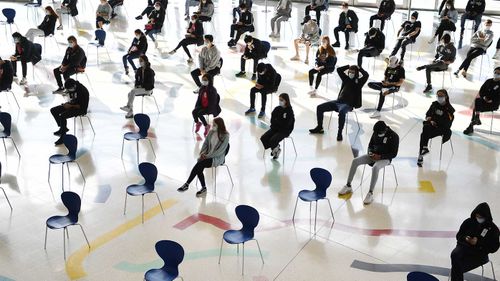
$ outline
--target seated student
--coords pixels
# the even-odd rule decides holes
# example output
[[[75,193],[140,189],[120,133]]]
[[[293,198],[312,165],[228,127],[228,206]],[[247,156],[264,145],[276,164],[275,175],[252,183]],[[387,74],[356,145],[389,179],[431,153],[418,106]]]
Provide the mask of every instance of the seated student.
[[[488,48],[493,42],[493,37],[494,35],[492,30],[491,32],[492,21],[488,19],[485,23],[483,29],[478,31],[474,33],[471,39],[471,44],[470,48],[467,53],[466,57],[458,69],[454,74],[458,78],[460,71],[462,71],[462,75],[464,78],[467,77],[467,71],[472,61],[476,58],[486,53]]]
[[[486,6],[485,0],[468,0],[464,14],[461,17],[461,25],[460,38],[459,42],[458,49],[462,49],[462,44],[464,32],[465,22],[467,20],[474,20],[474,32],[477,32],[479,25],[480,27],[482,15],[484,13],[485,9],[485,4]]]
[[[295,56],[290,59],[293,61],[300,61],[299,50],[299,43],[306,45],[306,58],[304,62],[305,64],[309,64],[308,58],[311,45],[318,42],[320,38],[320,31],[318,25],[315,20],[311,19],[310,15],[306,15],[301,23],[302,27],[302,32],[300,37],[294,40]]]
[[[489,205],[485,202],[478,205],[472,212],[470,216],[461,225],[459,230],[456,235],[457,244],[451,254],[451,274],[450,272],[451,281],[463,281],[465,273],[489,262],[488,255],[497,252],[500,246],[499,241],[500,231],[493,221]]]
[[[47,6],[46,8],[45,6],[45,12],[46,14],[41,24],[36,27],[38,28],[32,28],[28,30],[25,36],[29,41],[33,41],[35,36],[42,36],[46,37],[54,34],[56,21],[57,23],[58,19],[62,28],[62,23],[60,18],[55,12],[52,8],[51,6]]]
[[[204,35],[204,41],[205,45],[200,52],[198,61],[199,63],[199,67],[191,72],[191,76],[199,89],[202,85],[199,78],[200,75],[207,75],[211,78],[208,80],[213,82],[214,76],[220,73],[221,65],[221,58],[220,53],[216,46],[212,43],[214,39],[212,35]],[[200,92],[196,88],[195,93]]]
[[[365,70],[354,65],[346,65],[341,67],[337,68],[337,72],[342,82],[339,94],[337,100],[329,101],[317,106],[316,112],[317,118],[317,126],[309,131],[312,134],[324,134],[323,125],[323,116],[325,112],[337,111],[339,114],[337,141],[343,141],[342,132],[345,124],[346,114],[356,108],[362,107],[362,88],[369,78],[369,74]]]
[[[173,55],[181,46],[185,52],[188,56],[187,63],[194,63],[190,52],[187,46],[193,44],[199,46],[203,44],[203,35],[204,31],[202,22],[199,20],[197,15],[192,15],[191,20],[188,26],[186,31],[185,38],[180,41],[176,47],[176,48],[169,52],[170,55]]]
[[[236,23],[237,21],[237,14],[239,18],[240,16],[241,18],[241,4],[244,4],[247,10],[250,11],[251,11],[253,5],[253,1],[251,0],[239,0],[238,2],[238,6],[234,8],[233,9],[232,13],[233,17],[233,23]]]
[[[357,157],[352,161],[346,185],[337,193],[342,196],[353,192],[351,184],[359,165],[370,165],[372,168],[372,172],[369,191],[366,196],[363,202],[366,206],[373,202],[373,192],[378,179],[379,171],[391,163],[398,153],[399,143],[399,136],[390,127],[386,125],[384,121],[377,121],[373,127],[373,133],[370,140],[368,148],[368,154]]]
[[[381,22],[380,26],[380,30],[384,31],[385,21],[389,19],[390,19],[395,10],[396,6],[394,0],[382,0],[379,5],[378,13],[370,17],[370,22],[369,27],[372,28],[374,20],[378,20]]]
[[[369,118],[377,118],[381,116],[380,112],[383,106],[385,100],[385,96],[398,92],[405,79],[405,70],[403,66],[398,61],[397,57],[393,56],[389,58],[387,67],[384,74],[384,80],[380,82],[369,82],[368,85],[371,89],[378,90],[379,92],[379,99],[377,109],[372,114]]]
[[[358,18],[356,14],[353,10],[350,10],[347,2],[342,2],[342,11],[339,17],[338,26],[334,28],[334,34],[336,41],[332,46],[335,47],[340,47],[339,36],[339,32],[345,32],[345,42],[346,40],[345,50],[349,49],[349,33],[351,32],[358,33]]]
[[[198,19],[202,22],[210,22],[213,16],[214,12],[214,5],[212,1],[213,0],[201,0],[200,2],[198,11],[194,13],[198,16]]]
[[[145,35],[140,29],[136,29],[134,33],[136,35],[135,36],[126,54],[122,58],[125,71],[125,74],[128,75],[129,73],[129,69],[127,65],[127,61],[129,62],[135,72],[137,69],[136,65],[134,64],[133,59],[137,59],[138,58],[142,55],[146,54],[148,47],[147,39]]]
[[[397,42],[390,56],[395,56],[401,47],[400,61],[403,62],[406,51],[406,46],[409,44],[413,44],[416,42],[416,38],[419,36],[421,29],[421,22],[417,21],[419,13],[415,11],[411,14],[411,18],[409,21],[405,21],[401,26],[397,34]]]
[[[189,20],[190,19],[189,12],[189,7],[193,7],[198,6],[198,8],[200,4],[200,0],[185,0],[185,20]]]
[[[493,57],[494,60],[499,60],[500,58],[500,37],[497,42],[496,49],[496,51]]]
[[[331,47],[330,40],[328,36],[323,36],[321,45],[316,53],[316,60],[315,67],[309,71],[309,83],[311,90],[308,94],[315,96],[321,82],[323,75],[330,73],[334,71],[337,60],[335,50]],[[314,74],[317,74],[316,81],[314,88],[313,87],[314,78]]]
[[[449,34],[445,34],[442,39],[442,44],[437,47],[436,52],[435,58],[431,64],[421,66],[417,67],[417,71],[426,70],[427,85],[423,92],[426,93],[432,91],[431,72],[438,71],[438,72],[447,70],[449,65],[453,63],[456,57],[456,49],[451,41],[451,38]]]
[[[145,35],[149,36],[154,43],[155,39],[153,35],[156,34],[161,33],[165,18],[165,11],[166,10],[161,7],[161,2],[157,1],[156,1],[154,6],[154,10],[150,13],[148,19],[149,17],[148,25],[147,23],[146,28]]]
[[[207,135],[210,129],[210,125],[209,125],[203,115],[207,115],[212,114],[215,118],[220,114],[221,110],[219,103],[220,101],[220,97],[213,85],[212,77],[207,74],[203,74],[202,79],[201,86],[198,91],[198,97],[196,102],[195,107],[192,112],[193,117],[195,125],[195,133],[198,133],[202,125],[205,127],[204,136],[208,136]]]
[[[321,15],[321,11],[323,11],[327,9],[327,6],[325,6],[325,0],[310,0],[310,4],[305,7],[305,16],[309,16],[311,10],[315,11],[316,13],[316,20],[318,23],[319,25]]]
[[[111,18],[112,19],[116,17],[118,15],[115,12],[115,8],[118,6],[123,6],[124,2],[124,0],[109,0],[108,2],[112,9]]]
[[[270,20],[271,24],[271,29],[272,31],[269,37],[273,38],[280,38],[280,34],[281,24],[282,22],[287,21],[291,18],[292,6],[292,1],[290,0],[279,0],[277,4],[276,9],[275,16]]]
[[[55,145],[59,145],[63,143],[63,137],[68,130],[67,125],[67,119],[78,116],[86,114],[89,102],[89,93],[86,87],[79,82],[71,78],[66,80],[64,85],[70,97],[70,101],[54,107],[50,109],[50,111],[57,124],[59,128],[58,130],[54,132],[54,136],[61,136],[55,143]]]
[[[96,28],[98,29],[102,29],[102,28],[105,23],[109,23],[110,18],[111,20],[112,8],[107,1],[108,0],[100,0],[100,3],[97,8],[96,13]]]
[[[230,38],[231,38],[228,42],[228,46],[231,47],[237,46],[236,45],[242,34],[243,34],[248,31],[253,33],[254,29],[253,20],[253,16],[251,12],[246,8],[245,4],[240,4],[241,15],[238,22],[234,23],[231,25],[230,34]]]
[[[377,28],[371,27],[366,36],[363,48],[359,50],[357,61],[359,68],[362,64],[363,57],[375,57],[381,54],[385,47],[385,35]]]
[[[63,0],[61,4],[61,7],[56,9],[57,14],[69,14],[73,17],[77,16],[78,15],[77,2],[79,0]],[[62,24],[60,27],[61,27],[62,30]]]
[[[272,111],[270,123],[270,129],[263,134],[260,139],[265,149],[272,148],[271,155],[274,159],[278,159],[281,152],[279,143],[285,138],[289,136],[293,130],[295,121],[294,112],[290,100],[289,95],[285,93],[279,94],[279,105]]]
[[[61,65],[54,69],[53,72],[58,85],[58,89],[53,92],[54,94],[61,93],[65,90],[61,77],[61,74],[64,78],[66,81],[70,76],[75,74],[80,69],[85,69],[87,60],[85,54],[84,50],[78,45],[77,40],[74,36],[70,36],[67,38],[69,47],[67,48]]]
[[[246,35],[244,41],[246,46],[243,54],[240,61],[240,72],[235,75],[237,77],[242,77],[246,75],[245,69],[246,61],[250,59],[254,61],[253,68],[252,80],[256,80],[256,76],[258,61],[266,57],[269,50],[263,43],[263,42],[256,38],[254,38],[250,35]]]
[[[498,110],[500,102],[500,67],[496,67],[494,71],[493,77],[485,81],[481,87],[477,96],[474,101],[472,116],[469,126],[462,132],[467,135],[470,135],[474,132],[473,127],[475,125],[481,125],[480,117],[480,113],[483,112],[494,111]]]
[[[259,63],[257,67],[258,77],[257,81],[254,87],[251,88],[250,93],[250,108],[245,112],[245,116],[256,112],[255,107],[255,94],[261,92],[261,108],[257,118],[263,118],[265,115],[265,111],[267,98],[267,94],[271,93],[277,90],[277,82],[281,82],[276,80],[278,76],[276,71],[271,64]]]
[[[458,18],[458,13],[454,6],[454,2],[452,0],[448,0],[446,3],[445,9],[441,11],[440,18],[440,22],[438,27],[435,32],[434,36],[430,39],[428,43],[431,44],[435,41],[436,37],[438,38],[438,41],[441,41],[441,37],[443,36],[444,31],[456,31],[456,28],[455,23],[457,22]]]
[[[186,191],[189,187],[189,185],[194,179],[197,176],[202,187],[196,194],[197,197],[205,194],[207,190],[203,171],[205,168],[216,167],[224,164],[227,151],[229,147],[229,134],[222,118],[217,117],[214,118],[212,127],[205,139],[199,154],[199,157],[186,182],[182,186],[177,189],[177,191],[182,192]]]
[[[143,19],[144,14],[145,15],[149,18],[151,11],[152,13],[155,9],[154,5],[156,2],[160,2],[160,7],[164,9],[165,11],[167,10],[168,0],[156,0],[158,1],[151,0],[147,0],[148,3],[147,4],[146,8],[144,9],[140,15],[135,18],[136,20],[140,20]]]
[[[155,73],[151,67],[150,63],[146,55],[141,55],[139,58],[140,67],[137,70],[135,74],[135,84],[133,89],[128,93],[128,97],[127,104],[119,109],[127,112],[125,118],[132,118],[134,114],[133,113],[133,103],[136,96],[151,95],[154,88],[155,78]]]
[[[26,75],[27,77],[27,63],[30,62],[34,65],[41,60],[41,55],[36,51],[33,43],[19,33],[15,31],[12,35],[15,45],[15,54],[10,57],[10,59],[12,62],[13,73],[14,77],[17,77],[17,62],[20,61],[22,68],[22,75],[23,77],[19,84],[23,85],[27,83]]]
[[[12,85],[13,79],[13,72],[12,67],[10,61],[0,59],[0,92],[8,90],[10,90]]]
[[[450,129],[454,119],[454,114],[455,110],[449,101],[449,97],[447,91],[443,89],[437,91],[437,101],[434,101],[426,113],[426,118],[423,122],[423,130],[420,136],[419,157],[418,155],[417,165],[422,168],[423,160],[423,156],[429,153],[428,144],[429,140],[438,136],[443,136],[443,143],[449,140],[452,133]]]

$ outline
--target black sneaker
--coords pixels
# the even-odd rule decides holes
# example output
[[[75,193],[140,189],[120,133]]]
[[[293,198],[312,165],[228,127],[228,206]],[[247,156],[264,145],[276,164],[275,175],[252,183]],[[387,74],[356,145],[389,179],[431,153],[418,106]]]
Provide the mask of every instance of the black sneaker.
[[[424,147],[422,150],[420,155],[423,156],[429,153],[430,152],[428,148]]]
[[[63,144],[63,137],[62,136],[53,144],[57,145],[55,146]]]
[[[187,190],[188,190],[189,186],[186,182],[185,184],[184,184],[176,190],[179,192],[183,192]]]
[[[205,195],[207,191],[207,188],[206,187],[202,187],[202,189],[196,192],[196,195],[197,197]]]
[[[117,15],[118,14],[114,13],[111,15],[111,19],[114,19]]]
[[[348,50],[349,50],[350,47],[349,44],[346,44],[345,48],[343,49]]]
[[[310,133],[313,134],[324,134],[324,131],[322,127],[316,127],[314,128],[309,130]]]
[[[333,44],[332,43],[332,47],[340,47],[340,43],[338,41]]]
[[[462,49],[462,45],[463,43],[462,38],[459,40],[458,49]]]
[[[242,71],[238,72],[240,73],[235,74],[236,77],[242,77],[246,75],[246,72]]]
[[[480,125],[482,124],[480,118],[479,120],[479,116],[478,118],[474,118],[471,122],[472,125]]]
[[[473,128],[472,124],[471,126],[470,124],[463,132],[463,134],[468,135],[472,135],[474,131]]]
[[[424,156],[420,155],[417,160],[417,165],[418,167],[422,167],[423,163],[423,157]]]
[[[425,69],[425,66],[420,66],[416,68],[417,71],[421,71],[421,70]]]
[[[432,85],[431,84],[427,84],[426,88],[423,90],[423,93],[427,93],[432,91]]]
[[[140,15],[135,18],[136,20],[140,20],[144,18]]]
[[[65,91],[65,88],[63,87],[57,87],[59,88],[54,91],[53,90],[53,94],[57,94],[61,93]]]
[[[253,73],[251,79],[253,81],[257,80],[256,79],[256,75],[257,74]]]
[[[337,141],[343,141],[343,137],[341,133],[338,133],[337,136]]]
[[[70,130],[66,128],[65,129],[61,129],[56,131],[53,133],[55,136],[59,136],[63,135]]]

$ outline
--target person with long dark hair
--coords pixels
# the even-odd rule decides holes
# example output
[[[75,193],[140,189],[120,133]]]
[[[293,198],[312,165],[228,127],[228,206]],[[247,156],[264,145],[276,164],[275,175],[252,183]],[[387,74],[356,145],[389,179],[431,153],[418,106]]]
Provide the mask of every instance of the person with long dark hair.
[[[220,101],[220,97],[217,91],[213,85],[213,77],[206,72],[202,77],[201,83],[201,87],[199,88],[197,101],[196,102],[195,107],[192,112],[193,117],[195,125],[195,133],[198,133],[202,125],[205,127],[204,136],[208,136],[207,135],[210,129],[210,125],[207,122],[204,115],[212,114],[215,118],[220,114],[221,110],[219,103]]]
[[[273,159],[278,159],[281,152],[279,143],[285,138],[289,136],[293,130],[295,121],[294,112],[290,100],[288,93],[283,93],[279,95],[279,105],[272,111],[270,123],[270,129],[263,134],[260,139],[265,149],[271,149],[271,155]]]
[[[205,168],[216,167],[225,163],[225,157],[228,151],[229,145],[229,138],[230,136],[227,130],[224,122],[222,118],[218,117],[214,118],[212,127],[204,141],[196,163],[192,169],[187,181],[182,186],[177,189],[177,191],[182,192],[188,190],[190,184],[194,179],[197,176],[202,187],[196,194],[197,197],[205,194],[207,190],[203,171]]]
[[[136,29],[134,33],[135,36],[126,54],[122,58],[125,71],[125,74],[128,75],[129,73],[129,69],[127,64],[127,60],[129,62],[135,72],[137,69],[132,59],[136,59],[145,54],[148,48],[148,46],[147,39],[145,35],[140,29]]]
[[[135,85],[133,89],[128,93],[128,100],[126,105],[119,108],[122,110],[127,112],[125,118],[132,118],[134,114],[133,113],[133,103],[136,95],[137,96],[151,95],[154,88],[155,78],[155,73],[151,67],[148,57],[145,55],[141,55],[139,58],[140,66],[137,70],[135,74]]]
[[[41,60],[41,55],[37,52],[33,43],[19,33],[16,32],[12,34],[15,44],[15,54],[10,57],[12,64],[13,71],[14,77],[17,77],[17,61],[21,62],[22,70],[22,80],[20,81],[20,85],[23,85],[27,83],[27,78],[26,80],[27,72],[27,63],[30,62],[34,65]]]
[[[199,21],[203,22],[207,22],[211,21],[212,18],[214,13],[214,5],[212,1],[213,0],[201,0],[199,6],[199,8],[197,12],[193,12],[198,16]]]
[[[437,36],[439,42],[440,40],[441,42],[441,36],[442,38],[444,32],[447,31],[456,31],[456,27],[455,25],[458,20],[458,13],[454,6],[454,1],[450,0],[448,0],[446,3],[445,7],[440,14],[440,23],[438,27],[435,32],[434,36],[430,39],[428,43],[430,44],[434,42]]]
[[[330,40],[328,36],[323,36],[321,45],[316,53],[316,62],[315,67],[309,70],[309,84],[312,90],[308,93],[312,96],[316,95],[316,92],[321,82],[323,75],[328,74],[334,71],[337,60],[336,54],[333,48],[330,43]],[[316,82],[313,88],[314,76],[316,73]]]
[[[190,52],[187,46],[193,44],[199,46],[203,44],[203,37],[204,31],[202,22],[199,20],[197,15],[192,15],[191,20],[187,29],[186,33],[185,38],[180,41],[176,47],[176,48],[169,52],[170,55],[173,55],[181,46],[185,52],[188,56],[187,63],[194,63]]]
[[[29,41],[33,41],[35,36],[48,36],[52,34],[53,35],[55,31],[55,26],[57,21],[59,20],[60,24],[61,28],[62,27],[62,23],[61,19],[53,9],[51,6],[47,6],[46,8],[45,6],[45,12],[46,14],[41,24],[36,27],[38,28],[32,28],[28,30],[25,36]]]

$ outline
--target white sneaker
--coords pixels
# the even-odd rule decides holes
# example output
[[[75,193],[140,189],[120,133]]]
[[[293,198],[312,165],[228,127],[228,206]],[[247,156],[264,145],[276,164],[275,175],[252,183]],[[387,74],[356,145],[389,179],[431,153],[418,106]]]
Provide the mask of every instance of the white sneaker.
[[[353,192],[352,187],[345,185],[338,193],[338,195],[344,195],[349,194]]]
[[[268,36],[272,38],[275,37],[275,33],[273,32]]]
[[[133,118],[134,115],[132,111],[129,111],[126,115],[125,117],[126,119]]]
[[[315,90],[317,89],[313,89],[313,90],[307,93],[311,96],[316,96],[317,91]]]
[[[128,112],[130,111],[130,108],[127,106],[123,106],[119,108],[122,110]]]
[[[370,118],[377,118],[381,117],[381,115],[380,111],[377,111],[377,110],[373,112],[370,116]]]
[[[494,60],[500,60],[500,49],[497,49],[495,55],[493,57]]]
[[[373,194],[372,192],[368,192],[363,202],[366,205],[368,205],[372,203],[374,199],[373,198]]]
[[[20,82],[20,83],[18,84],[23,85],[27,84],[27,79],[24,77],[23,77]]]
[[[296,56],[293,57],[289,60],[296,61],[300,61],[300,57],[296,55]]]

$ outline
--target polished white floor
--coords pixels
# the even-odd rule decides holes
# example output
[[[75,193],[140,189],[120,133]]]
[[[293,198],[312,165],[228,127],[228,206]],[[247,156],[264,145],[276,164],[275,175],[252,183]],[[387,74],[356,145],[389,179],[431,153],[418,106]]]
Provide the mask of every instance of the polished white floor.
[[[126,144],[123,161],[120,156],[122,134],[134,127],[119,109],[125,102],[133,78],[124,76],[121,57],[129,45],[135,28],[142,28],[145,22],[133,19],[143,7],[144,1],[127,1],[126,7],[107,29],[108,36],[106,44],[110,57],[101,49],[97,66],[95,48],[89,47],[87,77],[81,75],[78,80],[92,89],[89,114],[96,132],[94,137],[89,126],[77,124],[79,162],[87,181],[85,188],[76,168],[71,169],[70,189],[83,197],[80,220],[93,247],[89,252],[78,228],[71,229],[67,246],[68,260],[64,261],[61,231],[49,231],[47,250],[43,249],[45,221],[49,216],[66,213],[59,197],[61,190],[60,169],[53,169],[51,190],[47,182],[48,157],[65,149],[53,146],[55,125],[48,109],[65,101],[62,97],[51,93],[56,87],[51,72],[61,61],[67,35],[76,35],[84,49],[93,36],[95,3],[79,1],[80,9],[78,28],[64,20],[64,30],[55,36],[58,46],[48,39],[42,65],[37,66],[33,76],[29,65],[28,87],[14,86],[13,90],[21,106],[19,111],[11,96],[4,95],[0,101],[3,110],[13,115],[13,136],[21,153],[21,159],[7,140],[7,153],[2,156],[2,184],[14,208],[12,213],[4,199],[0,197],[0,280],[141,280],[146,269],[162,266],[153,247],[158,240],[171,239],[183,245],[187,256],[179,269],[185,280],[284,280],[289,281],[312,280],[404,280],[410,266],[422,265],[442,268],[439,280],[445,280],[450,265],[449,255],[455,244],[454,233],[478,203],[488,201],[495,219],[500,217],[499,182],[499,140],[500,122],[497,117],[493,124],[493,133],[489,134],[490,117],[486,117],[471,138],[462,134],[470,119],[470,106],[477,91],[498,61],[492,61],[493,47],[484,58],[481,78],[479,58],[473,63],[467,79],[446,76],[445,84],[457,113],[452,129],[454,152],[445,143],[441,162],[437,140],[421,168],[417,168],[416,161],[421,122],[435,95],[423,95],[425,73],[415,71],[415,67],[431,60],[436,46],[427,44],[435,18],[432,13],[422,12],[420,18],[424,25],[423,32],[406,61],[407,79],[402,89],[402,99],[398,96],[395,110],[391,113],[392,97],[387,98],[382,117],[400,136],[400,151],[394,162],[399,182],[397,189],[391,170],[387,170],[384,193],[381,188],[381,176],[375,194],[375,203],[364,207],[362,201],[367,191],[367,175],[360,187],[361,168],[354,181],[355,193],[349,198],[338,198],[337,193],[344,184],[355,151],[365,152],[375,120],[368,118],[377,103],[378,94],[366,87],[363,94],[363,107],[357,111],[360,124],[359,132],[352,116],[343,143],[335,140],[337,119],[334,114],[331,129],[324,136],[311,136],[307,130],[315,126],[315,109],[318,104],[337,97],[339,78],[330,74],[328,88],[324,80],[317,98],[308,97],[307,72],[312,65],[289,61],[293,55],[292,44],[303,15],[303,4],[294,4],[291,23],[284,26],[280,40],[271,40],[273,47],[268,59],[284,78],[279,92],[290,93],[296,117],[294,139],[298,156],[294,155],[291,142],[287,142],[286,157],[273,162],[267,153],[263,159],[260,139],[270,120],[244,116],[243,112],[248,108],[251,80],[234,78],[239,69],[240,48],[235,51],[227,48],[231,4],[228,0],[217,3],[214,28],[206,24],[207,31],[213,33],[224,58],[223,77],[217,77],[215,84],[222,98],[222,115],[231,134],[231,150],[227,159],[235,184],[233,188],[224,169],[218,169],[216,193],[208,170],[209,192],[205,198],[196,198],[194,183],[187,192],[181,194],[175,191],[186,179],[204,138],[193,134],[191,112],[196,96],[192,94],[194,86],[189,73],[196,65],[189,66],[181,49],[173,56],[166,55],[184,34],[186,24],[183,20],[184,5],[179,1],[169,4],[167,20],[157,50],[151,42],[148,55],[157,74],[155,95],[162,113],[157,114],[154,102],[145,99],[144,110],[152,119],[150,134],[156,154],[156,160],[146,143],[140,146],[141,160],[153,162],[160,169],[157,190],[165,208],[165,215],[161,214],[154,195],[145,199],[146,222],[140,223],[141,198],[129,198],[127,214],[123,215],[124,192],[127,185],[140,181],[133,143]],[[241,256],[237,257],[235,248],[225,244],[221,265],[217,263],[222,229],[220,220],[230,223],[234,229],[240,226],[233,209],[240,204],[252,205],[261,213],[261,220],[256,233],[264,255],[265,265],[261,264],[256,245],[251,242],[246,245],[245,276],[241,275]],[[308,173],[313,166],[328,169],[334,176],[328,193],[336,218],[333,228],[326,202],[319,202],[317,234],[310,225],[307,203],[298,202],[296,226],[290,223],[298,190],[314,188]],[[13,7],[18,11],[16,22],[21,34],[39,23],[22,5],[0,2],[0,8]],[[268,40],[270,13],[263,13],[264,5],[254,5],[257,38]],[[340,9],[331,5],[329,13],[322,16],[321,24],[324,34],[332,35]],[[382,60],[364,59],[372,82],[382,79],[385,65]],[[13,43],[4,30],[0,30],[0,56],[5,59],[14,52]],[[368,19],[373,9],[354,9],[360,17],[359,41],[368,28]],[[355,62],[357,54],[338,48],[338,66]],[[373,272],[359,268],[362,263],[378,265],[401,265],[384,272]],[[388,55],[394,43],[394,31],[390,22],[386,27],[388,37],[383,57]],[[176,224],[196,214],[203,221],[184,228]],[[500,257],[499,253],[490,256],[500,276]],[[396,30],[404,15],[399,11],[392,17]],[[442,74],[433,74],[435,90],[442,84]],[[494,17],[495,44],[500,31],[500,21]],[[456,69],[467,51],[466,45],[452,68]],[[140,111],[140,100],[136,100],[136,111]],[[488,266],[485,273],[491,278],[491,272]]]

